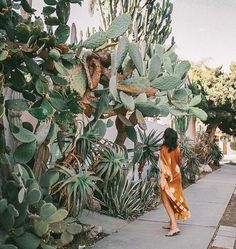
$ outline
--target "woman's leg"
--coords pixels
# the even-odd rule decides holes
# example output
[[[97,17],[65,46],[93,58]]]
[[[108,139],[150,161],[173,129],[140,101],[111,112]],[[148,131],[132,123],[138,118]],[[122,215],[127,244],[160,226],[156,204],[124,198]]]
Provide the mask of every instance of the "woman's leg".
[[[165,191],[162,191],[161,193],[163,204],[165,208],[170,219],[170,229],[173,230],[177,229],[178,228],[177,225],[175,215],[170,203],[170,202]]]

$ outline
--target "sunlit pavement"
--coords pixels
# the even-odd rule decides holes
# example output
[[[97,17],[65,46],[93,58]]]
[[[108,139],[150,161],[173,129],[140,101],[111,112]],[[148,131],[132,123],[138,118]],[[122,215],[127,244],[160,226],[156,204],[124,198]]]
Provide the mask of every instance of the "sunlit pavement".
[[[156,210],[147,213],[135,221],[130,223],[123,223],[123,221],[116,225],[117,230],[111,230],[111,234],[98,242],[91,248],[96,249],[174,249],[207,249],[226,207],[236,187],[236,165],[224,165],[218,170],[208,175],[201,179],[195,184],[192,185],[185,190],[185,194],[190,206],[192,216],[187,222],[179,222],[179,226],[181,230],[181,234],[171,238],[164,237],[166,232],[162,227],[168,219],[162,205]],[[112,218],[110,225],[110,227],[113,220],[116,224],[116,219]]]

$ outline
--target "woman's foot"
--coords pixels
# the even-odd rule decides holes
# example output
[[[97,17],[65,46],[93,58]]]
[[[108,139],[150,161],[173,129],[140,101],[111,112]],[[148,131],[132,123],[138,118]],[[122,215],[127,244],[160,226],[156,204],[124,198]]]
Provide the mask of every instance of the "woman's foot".
[[[170,231],[171,227],[171,222],[170,222],[166,225],[162,226],[163,229],[169,229]]]
[[[180,233],[180,229],[177,227],[173,229],[169,229],[171,230],[164,236],[168,237],[172,237],[178,235]]]

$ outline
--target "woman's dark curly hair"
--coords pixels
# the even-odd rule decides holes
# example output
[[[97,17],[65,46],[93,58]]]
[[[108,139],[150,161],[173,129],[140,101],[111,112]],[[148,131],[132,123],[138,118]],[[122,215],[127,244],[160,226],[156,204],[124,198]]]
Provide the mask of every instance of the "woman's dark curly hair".
[[[164,145],[168,147],[169,151],[170,152],[176,149],[178,145],[177,143],[178,137],[177,132],[171,128],[167,128],[164,133],[163,138],[164,139],[163,144]]]

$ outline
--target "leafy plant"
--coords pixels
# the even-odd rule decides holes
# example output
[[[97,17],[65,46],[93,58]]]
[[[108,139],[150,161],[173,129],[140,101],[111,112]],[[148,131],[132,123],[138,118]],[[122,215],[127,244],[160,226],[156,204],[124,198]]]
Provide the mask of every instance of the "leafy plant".
[[[89,200],[93,198],[93,194],[95,190],[99,192],[101,191],[96,187],[96,182],[102,180],[95,176],[93,172],[88,171],[84,170],[83,171],[81,167],[77,167],[78,171],[73,168],[68,168],[64,166],[58,165],[52,169],[48,171],[44,177],[49,178],[55,177],[55,173],[58,173],[58,177],[57,181],[52,181],[50,188],[50,193],[53,195],[58,195],[60,203],[67,208],[68,212],[74,216],[81,214],[83,208],[88,204]]]
[[[107,192],[108,186],[117,176],[120,177],[124,174],[124,170],[128,170],[128,163],[127,156],[125,153],[124,149],[119,146],[115,144],[112,146],[110,146],[103,148],[100,152],[99,158],[95,166],[94,170],[95,172],[103,181],[102,191],[105,193]]]
[[[220,161],[223,159],[223,153],[220,149],[218,145],[215,143],[211,143],[211,148],[212,162],[214,165],[219,166]]]
[[[98,132],[92,127],[88,126],[84,128],[81,132],[83,133],[81,135],[76,142],[77,152],[80,158],[79,159],[83,165],[87,160],[89,163],[93,162],[93,149],[100,139],[100,136]]]
[[[141,141],[141,142],[136,144],[134,150],[133,162],[134,166],[137,162],[139,165],[138,171],[139,173],[139,178],[141,178],[143,170],[144,167],[146,163],[150,163],[153,167],[157,167],[158,160],[158,156],[155,153],[159,151],[161,146],[160,141],[161,143],[162,138],[162,136],[161,138],[162,133],[156,133],[158,132],[153,130],[147,135],[145,131],[144,132],[140,130],[139,129],[139,134]]]
[[[0,201],[0,235],[1,233],[0,247],[5,248],[24,248],[28,249],[45,248],[57,248],[55,241],[52,235],[53,231],[51,227],[54,223],[63,221],[67,216],[68,212],[64,209],[58,209],[51,203],[46,203],[42,198],[42,193],[38,184],[34,177],[33,173],[29,167],[20,165],[14,165],[14,169],[11,174],[11,178],[7,180],[2,188],[3,197]]]
[[[145,41],[148,48],[152,44],[156,42],[163,44],[171,33],[171,15],[173,8],[173,4],[169,0],[160,2],[156,1],[148,0],[144,2],[137,2],[134,0],[130,0],[128,3],[124,0],[119,0],[115,2],[108,0],[95,0],[90,2],[90,9],[92,14],[96,5],[99,9],[99,13],[101,18],[101,24],[102,28],[106,30],[114,19],[118,16],[123,13],[130,13],[132,22],[131,26],[136,28],[134,31],[129,31],[129,35],[133,34],[137,40]],[[121,24],[118,21],[119,25],[118,25],[113,28],[120,29]]]
[[[200,163],[199,156],[195,151],[195,145],[193,141],[186,137],[185,137],[180,141],[179,145],[181,150],[182,158],[181,172],[182,176],[182,180],[183,186],[187,186],[188,183],[195,183],[200,174],[200,169],[199,171]]]
[[[108,213],[113,216],[119,217],[123,219],[129,219],[134,218],[142,214],[147,210],[148,210],[156,205],[156,197],[154,189],[154,185],[153,183],[140,180],[134,183],[130,178],[126,176],[121,177],[116,177],[112,182],[108,190],[104,195],[101,204],[103,207],[103,212]]]

